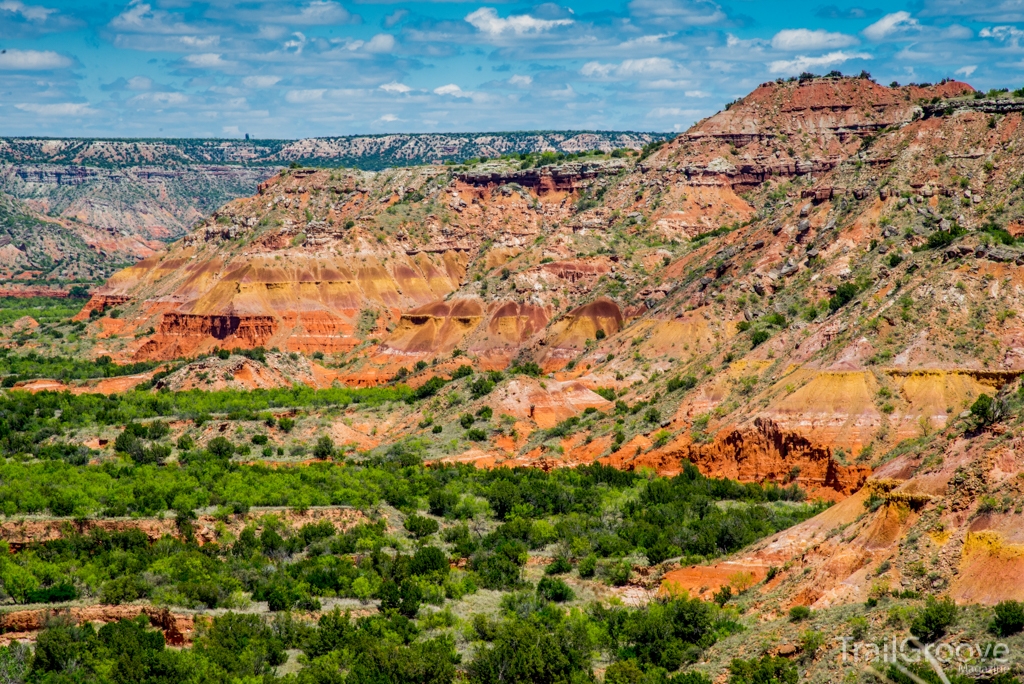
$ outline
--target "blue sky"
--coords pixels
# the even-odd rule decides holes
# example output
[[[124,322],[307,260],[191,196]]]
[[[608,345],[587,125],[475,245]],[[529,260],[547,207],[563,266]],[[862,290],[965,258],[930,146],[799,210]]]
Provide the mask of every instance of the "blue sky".
[[[583,3],[291,0],[237,2],[233,0],[0,0],[0,135],[159,137],[298,137],[363,133],[578,129],[682,130],[765,81],[811,71],[871,72],[879,82],[925,82],[954,76],[982,88],[1024,85],[1024,0],[922,0],[857,4],[744,0],[720,4],[710,0],[593,0]]]

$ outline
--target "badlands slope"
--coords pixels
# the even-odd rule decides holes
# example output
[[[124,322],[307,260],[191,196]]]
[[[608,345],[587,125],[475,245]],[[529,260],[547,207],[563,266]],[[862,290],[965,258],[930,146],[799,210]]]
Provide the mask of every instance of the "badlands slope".
[[[886,88],[866,79],[819,79],[767,84],[659,149],[627,157],[598,156],[536,168],[506,159],[461,167],[425,166],[377,172],[290,169],[260,185],[257,196],[230,202],[186,238],[112,277],[81,314],[103,338],[96,351],[128,359],[176,359],[234,347],[265,347],[315,356],[343,384],[374,385],[401,378],[415,387],[466,364],[480,372],[536,363],[548,377],[504,379],[493,393],[461,405],[436,401],[428,409],[443,421],[486,404],[511,416],[518,428],[455,457],[485,464],[561,466],[595,460],[672,474],[688,459],[710,474],[795,484],[840,505],[751,552],[748,565],[800,559],[770,584],[793,602],[819,604],[863,599],[883,562],[896,569],[887,578],[905,588],[946,588],[962,601],[991,602],[1022,592],[1015,582],[985,583],[986,572],[1010,577],[1020,569],[1021,470],[1013,436],[1024,357],[1024,253],[1015,244],[1024,231],[1024,156],[1019,133],[1024,103],[1009,94],[983,97],[962,83]],[[553,433],[543,430],[589,407],[610,415]],[[993,411],[974,416],[968,411],[982,393],[996,398]],[[536,419],[557,404],[557,420]],[[715,588],[698,577],[691,589]]]

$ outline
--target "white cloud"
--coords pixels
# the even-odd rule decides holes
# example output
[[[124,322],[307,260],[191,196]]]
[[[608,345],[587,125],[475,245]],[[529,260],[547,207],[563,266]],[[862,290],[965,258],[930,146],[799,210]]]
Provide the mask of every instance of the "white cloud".
[[[393,114],[385,114],[378,119],[382,122],[394,122],[400,120],[397,116]]]
[[[465,92],[457,84],[448,84],[434,89],[433,92],[438,95],[455,97],[460,98],[467,98],[471,96],[471,94]]]
[[[691,119],[699,118],[701,111],[693,109],[686,109],[675,107],[657,107],[648,112],[647,118],[657,119],[685,117]]]
[[[380,85],[380,89],[390,93],[398,93],[402,94],[410,92],[412,88],[404,84],[393,81],[389,83]]]
[[[45,22],[50,14],[55,14],[58,10],[39,6],[29,6],[17,0],[5,0],[0,3],[0,10],[22,15],[27,20],[33,22]]]
[[[915,31],[919,31],[921,27],[917,19],[912,18],[909,12],[899,11],[883,17],[863,30],[862,34],[871,41],[881,41],[893,37],[906,34]]]
[[[290,24],[313,25],[341,24],[350,22],[354,17],[339,3],[328,0],[315,0],[308,5],[304,7],[297,13],[282,15],[274,18],[277,22]]]
[[[147,91],[153,88],[153,82],[151,78],[140,76],[136,76],[127,80],[127,89],[135,91]]]
[[[700,90],[692,90],[690,91],[685,91],[684,96],[692,98],[705,98],[710,97],[710,93],[705,92]]]
[[[154,92],[150,93],[143,93],[134,97],[129,100],[129,104],[144,105],[168,106],[179,105],[187,103],[190,99],[185,94],[176,92]]]
[[[245,87],[253,89],[263,89],[272,87],[282,80],[279,76],[263,75],[255,75],[244,78],[242,82]]]
[[[323,96],[327,92],[326,89],[306,89],[304,90],[293,90],[288,92],[285,99],[290,103],[306,103],[315,102],[323,100]]]
[[[727,47],[734,48],[740,48],[755,51],[759,51],[764,47],[768,45],[769,41],[758,38],[746,39],[741,39],[728,32],[726,41]]]
[[[580,71],[583,76],[590,78],[603,79],[618,78],[655,77],[679,74],[679,68],[671,59],[656,57],[639,59],[628,59],[619,64],[610,64],[594,61],[584,64]]]
[[[557,19],[553,20],[541,19],[526,14],[520,15],[512,15],[507,18],[500,18],[495,8],[482,7],[467,15],[464,20],[469,23],[483,33],[495,37],[510,33],[519,36],[527,34],[537,34],[561,26],[568,26],[575,22],[571,19]]]
[[[181,36],[177,39],[183,47],[190,49],[209,49],[216,46],[220,43],[220,36],[215,35],[202,37],[186,35],[187,36]]]
[[[629,5],[630,13],[641,19],[648,19],[658,24],[677,25],[704,26],[724,21],[727,17],[718,4],[705,0],[632,0]]]
[[[771,41],[771,46],[776,49],[789,51],[816,50],[840,48],[855,45],[859,42],[854,36],[822,30],[811,30],[803,28],[782,30],[775,34]]]
[[[182,34],[197,33],[196,29],[167,12],[160,10],[154,11],[151,5],[136,0],[132,0],[123,12],[110,21],[110,26],[116,30],[137,33],[176,34]]]
[[[191,66],[201,68],[225,68],[234,66],[238,63],[228,60],[224,60],[220,54],[214,53],[200,53],[202,54],[188,55],[183,60]]]
[[[512,85],[524,87],[533,84],[533,78],[528,75],[520,75],[516,74],[509,78],[508,82]]]
[[[27,103],[23,103],[15,105],[17,109],[28,112],[34,113],[41,116],[79,116],[97,114],[96,110],[90,108],[87,103],[57,103],[49,104]]]
[[[17,49],[6,49],[0,55],[0,70],[47,70],[67,68],[73,66],[73,60],[65,56],[53,51],[21,50]]]
[[[984,28],[979,31],[979,37],[986,38],[990,38],[1005,42],[1011,42],[1014,46],[1018,44],[1021,38],[1024,38],[1024,32],[1014,26],[1004,25]]]
[[[872,55],[865,53],[853,53],[841,51],[836,51],[816,57],[798,56],[791,60],[774,60],[769,65],[769,69],[772,73],[789,74],[797,74],[815,68],[820,69],[838,65],[853,59],[872,59]]]
[[[956,75],[960,75],[965,78],[969,78],[977,69],[977,65],[969,65],[959,68],[953,73]]]
[[[396,42],[393,35],[385,33],[374,35],[364,46],[365,51],[373,53],[386,53],[390,52],[394,49]]]

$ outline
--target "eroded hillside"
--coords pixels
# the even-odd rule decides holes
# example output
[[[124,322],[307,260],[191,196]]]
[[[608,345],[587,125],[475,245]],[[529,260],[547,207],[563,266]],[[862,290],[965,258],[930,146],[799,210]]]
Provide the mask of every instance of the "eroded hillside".
[[[592,154],[567,164],[508,158],[459,167],[423,166],[378,172],[295,169],[262,183],[256,196],[231,202],[177,244],[113,276],[79,316],[100,339],[90,352],[139,361],[201,356],[220,349],[260,347],[313,358],[306,383],[363,386],[407,382],[427,400],[385,433],[384,443],[415,436],[433,445],[432,457],[484,465],[535,465],[547,468],[595,462],[674,475],[689,461],[708,474],[803,487],[819,498],[843,500],[834,525],[854,525],[835,553],[784,585],[791,601],[821,605],[864,598],[872,564],[890,562],[907,591],[927,581],[957,588],[959,600],[997,601],[1002,593],[976,594],[977,577],[1014,542],[987,512],[984,487],[957,499],[957,469],[986,469],[990,419],[969,412],[983,394],[1007,405],[1024,371],[1024,334],[1020,325],[1023,152],[1018,143],[1023,101],[1009,94],[982,97],[962,83],[886,88],[866,79],[818,79],[768,84],[669,143],[634,155]],[[928,524],[951,530],[936,577],[907,569],[920,558],[890,556],[918,512],[944,508],[955,497],[963,514],[932,513]],[[230,361],[222,382],[264,381],[279,371]],[[169,381],[194,388],[196,368],[187,366]],[[868,518],[861,516],[866,492],[876,492]],[[807,536],[783,554],[807,553]]]

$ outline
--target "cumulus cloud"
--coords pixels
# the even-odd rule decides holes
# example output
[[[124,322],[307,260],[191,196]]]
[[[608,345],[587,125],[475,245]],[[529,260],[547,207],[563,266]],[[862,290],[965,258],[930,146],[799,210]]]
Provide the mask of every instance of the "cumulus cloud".
[[[980,30],[978,36],[984,38],[989,38],[1015,45],[1018,45],[1021,39],[1024,38],[1024,31],[1010,25],[987,27]]]
[[[953,74],[958,75],[968,78],[977,70],[977,65],[968,65],[957,69]]]
[[[625,60],[619,64],[604,63],[593,61],[584,64],[580,71],[584,77],[599,79],[624,79],[640,77],[656,77],[676,74],[679,70],[676,64],[670,59],[658,57]]]
[[[129,101],[130,104],[139,105],[151,105],[160,107],[180,105],[187,103],[189,100],[188,96],[179,92],[148,92],[132,97]]]
[[[853,36],[841,33],[830,32],[823,30],[812,30],[802,28],[798,29],[787,29],[779,31],[771,40],[771,46],[777,50],[794,51],[831,49],[847,47],[858,44],[858,40]]]
[[[150,4],[144,3],[139,0],[133,0],[125,10],[111,20],[110,25],[114,30],[139,33],[174,34],[197,33],[196,28],[187,24],[179,17],[162,10],[154,10]]]
[[[89,107],[88,103],[48,103],[44,104],[36,103],[22,103],[15,105],[17,109],[46,117],[69,116],[77,116],[92,115],[99,112]]]
[[[286,95],[286,101],[290,103],[309,103],[323,100],[324,96],[327,91],[326,89],[305,89],[303,90],[295,90],[289,91]]]
[[[482,7],[472,12],[465,17],[465,21],[481,32],[493,37],[511,34],[518,36],[529,34],[538,34],[560,26],[568,26],[575,22],[571,19],[541,19],[527,14],[513,15],[502,19],[494,8]]]
[[[913,18],[909,12],[901,11],[888,14],[864,29],[861,33],[868,39],[876,42],[886,40],[891,38],[904,36],[910,33],[919,31],[921,27],[917,19]]]
[[[1003,23],[1024,21],[1024,4],[1017,0],[978,0],[974,1],[956,0],[924,0],[921,16],[950,16],[967,17],[977,21],[989,21]]]
[[[725,21],[727,17],[725,13],[717,3],[706,0],[632,0],[629,5],[630,13],[637,18],[658,24],[688,26],[705,26]]]
[[[533,78],[528,75],[519,75],[518,74],[511,76],[508,80],[509,84],[516,86],[523,87],[531,85],[533,82]]]
[[[282,80],[279,76],[265,75],[255,75],[244,78],[242,82],[245,87],[253,89],[263,89],[272,87]]]
[[[410,92],[412,88],[404,84],[393,81],[389,83],[380,85],[380,89],[386,92],[403,94]]]
[[[398,9],[384,18],[383,25],[386,28],[392,28],[403,20],[409,14],[408,10],[402,9]]]
[[[396,41],[393,35],[385,33],[381,33],[374,36],[365,44],[364,48],[367,52],[376,53],[387,53],[392,51],[395,47]]]
[[[151,78],[140,76],[136,76],[127,80],[126,87],[128,90],[139,91],[147,91],[152,89],[154,84]]]
[[[69,57],[53,51],[22,50],[16,49],[7,49],[0,52],[0,70],[19,71],[51,70],[68,68],[74,65],[74,61]]]
[[[339,3],[333,0],[314,0],[298,8],[289,8],[284,3],[280,3],[281,9],[275,9],[279,6],[272,3],[273,10],[263,9],[242,13],[243,19],[273,24],[298,25],[306,26],[337,25],[359,22],[359,17],[352,14]]]
[[[678,108],[679,107],[658,107],[651,110],[648,114],[648,118],[662,118],[689,117],[694,118],[699,114],[698,110]]]
[[[819,8],[815,14],[817,17],[829,19],[864,19],[879,15],[882,13],[880,9],[874,8],[870,9],[859,7],[854,7],[841,9],[835,5],[827,5]]]
[[[220,54],[216,53],[202,53],[198,54],[188,55],[183,60],[190,66],[200,68],[227,68],[235,66],[238,63],[228,60],[224,60]]]
[[[445,96],[449,96],[459,98],[465,98],[470,97],[470,94],[465,92],[457,84],[448,84],[434,89],[433,92],[438,95]]]
[[[19,15],[27,21],[41,23],[46,21],[52,14],[56,14],[58,10],[39,6],[31,6],[17,0],[4,0],[0,2],[0,12],[4,12]]]
[[[835,66],[850,60],[858,59],[871,60],[872,56],[866,53],[852,53],[839,50],[831,52],[824,55],[813,57],[800,55],[791,60],[774,60],[769,65],[769,69],[772,73],[787,74],[796,74],[813,69],[821,69]]]

